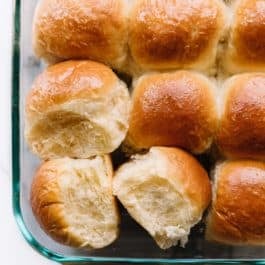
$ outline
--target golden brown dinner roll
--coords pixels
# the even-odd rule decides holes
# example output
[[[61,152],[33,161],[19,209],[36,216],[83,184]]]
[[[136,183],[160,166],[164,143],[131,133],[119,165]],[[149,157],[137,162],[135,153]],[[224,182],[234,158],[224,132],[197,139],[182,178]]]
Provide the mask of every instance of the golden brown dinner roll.
[[[43,159],[47,159],[67,156],[77,158],[86,158],[93,155],[104,154],[111,152],[118,147],[124,138],[128,127],[128,120],[130,104],[128,91],[125,84],[117,78],[110,68],[98,63],[90,61],[68,61],[49,67],[37,77],[27,98],[26,105],[26,122],[25,135],[28,143],[32,151]]]
[[[248,160],[240,160],[238,161],[228,161],[220,164],[215,168],[214,175],[215,180],[212,206],[208,219],[206,234],[208,240],[212,240],[223,243],[238,245],[264,245],[265,243],[265,163]]]
[[[211,197],[211,192],[210,183],[206,172],[192,156],[185,152],[177,148],[153,147],[147,154],[134,156],[132,160],[121,166],[115,174],[113,182],[113,191],[132,217],[142,226],[143,226],[154,239],[160,248],[166,249],[179,243],[183,246],[187,243],[191,227],[200,221],[204,210],[209,204]]]
[[[98,156],[88,159],[81,159],[77,160],[66,158],[51,160],[41,165],[36,174],[33,181],[31,191],[31,203],[33,212],[42,229],[55,240],[66,245],[77,247],[102,248],[112,243],[118,237],[118,226],[119,220],[116,202],[112,194],[112,183],[113,171],[111,162],[109,156]]]
[[[144,69],[162,69],[193,68],[206,70],[213,66],[216,55],[218,42],[222,37],[226,28],[225,7],[224,2],[217,0],[200,0],[194,1],[172,0],[155,0],[153,1],[145,0],[134,1],[130,15],[129,32],[129,45],[132,57],[138,65]]]
[[[224,154],[226,156],[230,158],[246,158],[265,159],[265,73],[248,73],[234,76],[225,83],[223,99],[221,103],[222,107],[219,129],[217,135],[217,143],[220,149]]]
[[[126,141],[126,145],[133,149],[144,149],[153,146],[174,146],[181,147],[195,153],[203,153],[211,144],[217,123],[217,116],[214,95],[214,86],[207,78],[200,74],[186,71],[178,71],[169,73],[156,73],[144,75],[136,82],[133,94],[133,101],[128,133]]]
[[[117,68],[121,67],[127,55],[127,1],[123,0],[78,0],[40,0],[36,9],[33,27],[33,44],[36,55],[51,62],[69,59],[89,59],[105,63]]]
[[[228,45],[226,56],[223,56],[223,63],[227,72],[234,73],[245,71],[263,71],[265,68],[265,0],[237,0],[233,2],[233,15],[231,32],[231,36]]]

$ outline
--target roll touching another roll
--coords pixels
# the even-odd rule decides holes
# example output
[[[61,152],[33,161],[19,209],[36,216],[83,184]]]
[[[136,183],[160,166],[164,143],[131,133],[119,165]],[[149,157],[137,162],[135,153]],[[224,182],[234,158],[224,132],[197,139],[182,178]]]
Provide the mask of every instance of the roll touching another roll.
[[[225,52],[225,56],[222,56],[225,70],[230,73],[236,73],[250,71],[263,71],[265,68],[265,7],[265,0],[235,0],[233,3],[232,13],[233,15],[231,31],[227,49]]]
[[[141,0],[139,1],[134,1],[130,14],[129,33],[129,45],[132,57],[136,63],[144,70],[167,69],[188,68],[204,70],[209,70],[214,64],[219,40],[224,36],[226,20],[225,13],[225,6],[223,2],[218,0],[200,0],[194,1],[172,0],[155,1]]]
[[[36,9],[33,25],[33,44],[36,55],[50,62],[60,61],[70,59],[88,59],[98,61],[112,66],[116,68],[120,68],[126,59],[127,53],[127,5],[125,0],[102,0],[98,1],[86,0],[40,0]]]
[[[118,230],[119,218],[115,199],[112,194],[112,183],[113,171],[111,162],[109,156],[98,156],[93,158],[76,160],[67,158],[53,160],[43,163],[37,172],[33,180],[31,191],[31,203],[33,212],[37,220],[45,232],[55,240],[63,244],[75,247],[98,248],[104,247],[112,243],[118,237]]]
[[[49,159],[67,156],[75,158],[86,158],[90,156],[109,153],[116,149],[120,144],[126,135],[128,124],[130,105],[129,94],[125,84],[117,78],[110,68],[98,63],[90,61],[68,61],[49,67],[37,77],[27,98],[26,105],[26,116],[25,133],[26,139],[32,151],[43,159]]]
[[[221,103],[222,108],[219,128],[216,139],[217,139],[217,143],[220,149],[225,156],[231,158],[244,158],[265,159],[265,73],[252,73],[248,74],[243,74],[237,75],[227,80],[224,86],[224,94]]]
[[[172,0],[152,1],[142,0],[138,1],[116,0],[93,1],[89,0],[41,0],[36,8],[33,26],[33,47],[37,56],[51,62],[56,62],[69,59],[88,59],[102,62],[122,71],[134,73],[135,69],[141,70],[160,69],[193,68],[204,70],[208,70],[214,66],[218,43],[223,37],[226,26],[225,6],[221,0],[202,0],[192,1]]]
[[[265,245],[265,163],[248,160],[240,160],[238,161],[230,161],[219,164],[214,171],[214,176],[215,182],[214,186],[213,201],[210,214],[209,213],[206,235],[208,239],[222,243],[236,245]]]
[[[142,226],[143,226],[154,239],[160,248],[166,249],[179,243],[184,246],[188,240],[188,236],[191,228],[200,221],[203,213],[210,201],[211,197],[211,192],[210,183],[206,172],[192,156],[182,150],[174,148],[158,147],[153,147],[147,154],[134,156],[132,160],[121,166],[115,174],[113,184],[113,191],[132,217]]]
[[[217,114],[214,96],[214,84],[201,74],[185,71],[176,71],[178,72],[148,74],[141,77],[135,84],[133,96],[132,110],[129,125],[129,129],[125,145],[133,149],[146,149],[152,146],[173,146],[180,147],[195,153],[202,153],[210,147],[217,124]]]

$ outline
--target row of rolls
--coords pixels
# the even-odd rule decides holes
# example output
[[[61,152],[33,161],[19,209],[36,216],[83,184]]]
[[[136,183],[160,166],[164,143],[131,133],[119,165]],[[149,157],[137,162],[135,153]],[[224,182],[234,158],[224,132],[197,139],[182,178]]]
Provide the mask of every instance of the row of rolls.
[[[265,64],[265,21],[264,14],[265,4],[263,0],[198,0],[194,1],[170,0],[139,0],[135,1],[127,0],[90,1],[82,0],[78,1],[50,0],[41,0],[37,7],[33,24],[33,43],[35,54],[39,57],[51,63],[72,59],[87,59],[97,61],[108,65],[120,71],[135,75],[149,70],[196,69],[211,75],[218,73],[225,75],[243,72],[264,70]]]
[[[191,228],[201,220],[204,212],[211,203],[206,222],[206,238],[221,243],[255,245],[264,244],[265,238],[265,73],[261,71],[238,74],[226,79],[216,79],[195,71],[183,70],[160,72],[149,72],[134,78],[130,90],[124,82],[107,66],[97,62],[85,60],[73,60],[59,63],[48,67],[35,80],[27,97],[25,109],[25,136],[31,150],[44,161],[37,171],[32,183],[31,202],[33,212],[44,231],[60,242],[75,247],[101,248],[111,244],[119,235],[119,213],[116,203],[116,196],[131,215],[154,239],[160,248],[165,249],[179,244],[185,247]],[[217,162],[213,167],[210,180],[207,172],[191,154],[196,155],[209,152]],[[130,158],[114,172],[109,154],[120,147]]]
[[[223,82],[219,82],[198,72],[182,70],[164,73],[154,72],[149,72],[135,79],[132,83],[132,96],[130,97],[127,85],[108,67],[100,63],[89,61],[67,61],[49,67],[37,77],[27,98],[26,107],[26,113],[27,117],[25,134],[33,152],[43,159],[49,159],[65,156],[81,158],[113,152],[123,141],[123,149],[128,153],[140,152],[153,146],[174,146],[182,148],[194,154],[200,154],[215,148],[224,156],[228,158],[248,158],[264,160],[265,156],[265,88],[265,73],[259,72],[234,75]]]

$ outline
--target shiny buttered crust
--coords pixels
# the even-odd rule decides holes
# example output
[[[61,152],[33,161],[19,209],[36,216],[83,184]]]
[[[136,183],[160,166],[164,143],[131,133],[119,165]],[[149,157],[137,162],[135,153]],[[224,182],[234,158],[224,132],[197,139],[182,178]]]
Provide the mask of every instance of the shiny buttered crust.
[[[129,130],[127,136],[125,145],[133,149],[144,149],[153,146],[173,146],[180,147],[195,153],[201,153],[208,149],[211,144],[217,123],[217,117],[216,104],[214,98],[214,84],[203,75],[187,71],[179,71],[170,73],[155,73],[142,76],[135,84],[133,96],[132,110],[129,125]]]
[[[217,45],[224,33],[226,23],[224,2],[217,0],[198,0],[194,1],[172,0],[155,0],[153,1],[145,0],[134,1],[130,14],[129,35],[129,45],[132,57],[138,65],[144,69],[159,69],[194,68],[204,70],[208,69],[214,63],[217,50]]]
[[[230,39],[228,45],[226,56],[223,56],[223,63],[227,72],[236,73],[246,71],[263,71],[265,68],[265,0],[235,0],[233,4],[232,12],[233,16],[231,27]]]
[[[220,0],[198,0],[194,1],[172,0],[139,0],[135,1],[127,0],[102,0],[98,1],[90,0],[41,0],[36,8],[33,25],[33,46],[36,55],[51,63],[69,59],[88,59],[101,62],[123,71],[135,74],[147,69],[195,68],[202,70],[208,70],[214,66],[218,44],[222,39],[227,26],[226,9],[224,3]]]
[[[237,161],[229,161],[218,165],[215,170],[214,175],[215,182],[214,186],[213,201],[210,213],[208,217],[206,235],[207,239],[227,244],[238,245],[265,245],[265,163],[261,162],[246,160]]]
[[[112,165],[109,156],[98,156],[90,159],[83,159],[77,160],[66,158],[51,160],[42,164],[38,170],[33,180],[31,191],[31,204],[34,215],[44,231],[55,240],[63,244],[75,247],[96,248],[102,248],[112,243],[118,237],[118,230],[119,218],[115,199],[112,194],[112,180],[113,174]]]
[[[113,184],[113,191],[132,217],[152,236],[160,248],[166,249],[179,243],[184,247],[188,240],[188,236],[192,227],[201,220],[203,212],[209,204],[211,197],[211,192],[210,183],[206,172],[192,156],[185,152],[177,148],[153,147],[147,154],[134,156],[132,160],[121,166],[115,174]]]
[[[217,144],[224,155],[230,158],[244,158],[265,159],[265,73],[251,73],[249,74],[241,74],[231,78],[225,82],[223,99],[221,103],[222,107],[220,122],[217,137]]]
[[[97,1],[93,0],[40,0],[36,10],[33,25],[33,46],[37,56],[45,59],[50,62],[58,61],[68,59],[87,59],[99,61],[112,66],[116,68],[120,68],[126,58],[127,48],[127,9],[125,0],[101,0]]]
[[[26,118],[25,133],[26,139],[32,151],[43,159],[57,158],[67,156],[75,158],[85,158],[95,155],[110,153],[117,148],[125,137],[128,128],[128,124],[130,105],[129,93],[125,84],[117,78],[111,69],[99,63],[88,61],[67,61],[47,68],[47,69],[36,78],[26,100]]]

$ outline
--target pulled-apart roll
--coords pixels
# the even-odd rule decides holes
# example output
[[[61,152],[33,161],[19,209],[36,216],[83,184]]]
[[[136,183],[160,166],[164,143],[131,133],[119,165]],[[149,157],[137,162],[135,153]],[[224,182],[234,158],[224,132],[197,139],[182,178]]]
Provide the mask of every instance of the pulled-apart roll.
[[[63,244],[76,247],[101,248],[110,244],[118,237],[118,230],[119,218],[115,199],[112,194],[112,183],[113,171],[111,161],[109,156],[97,156],[89,159],[81,159],[77,160],[66,158],[51,160],[42,164],[38,170],[33,180],[31,191],[31,203],[33,212],[37,220],[45,232],[55,240]]]
[[[222,56],[224,68],[228,73],[236,73],[250,71],[263,71],[265,68],[265,0],[234,0],[232,6],[232,13],[231,30],[227,48],[225,51],[225,56]]]
[[[98,61],[112,66],[116,68],[121,68],[127,56],[127,2],[124,0],[100,0],[96,1],[92,0],[40,0],[36,9],[33,24],[33,45],[35,53],[38,57],[46,59],[46,61],[53,62],[70,59],[88,59]]]
[[[227,244],[236,245],[265,245],[265,163],[248,160],[238,160],[233,161],[226,161],[216,166],[214,173],[214,186],[212,207],[208,218],[206,234],[207,239]]]
[[[173,146],[180,147],[195,153],[201,153],[210,147],[217,125],[217,113],[214,95],[214,84],[204,76],[197,73],[186,71],[179,71],[168,73],[155,73],[145,75],[135,82],[133,97],[132,110],[129,125],[129,129],[126,141],[125,146],[135,150],[140,149],[146,149],[152,146]]]
[[[43,159],[57,158],[67,156],[77,158],[86,158],[95,155],[110,153],[118,147],[124,138],[127,131],[130,105],[129,94],[125,84],[117,78],[110,68],[98,63],[90,61],[68,61],[49,67],[37,77],[27,98],[26,105],[26,123],[25,133],[26,139],[32,151]]]
[[[131,161],[121,166],[115,174],[113,184],[113,191],[132,217],[152,236],[161,249],[165,249],[176,245],[180,242],[183,247],[187,241],[191,227],[198,223],[201,219],[203,212],[209,204],[211,197],[211,189],[209,180],[206,172],[196,160],[189,154],[179,149],[162,147],[153,147],[147,154],[134,156]]]
[[[221,114],[219,128],[217,134],[217,144],[224,155],[230,158],[244,158],[265,159],[265,73],[247,73],[234,76],[226,81],[223,88],[224,93],[221,102]]]

